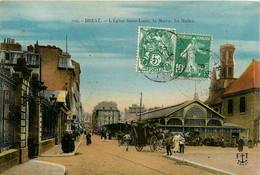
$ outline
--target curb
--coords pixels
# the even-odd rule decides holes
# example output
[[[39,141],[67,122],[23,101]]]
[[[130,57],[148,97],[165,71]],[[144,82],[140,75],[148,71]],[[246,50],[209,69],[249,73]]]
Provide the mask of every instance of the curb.
[[[67,173],[66,167],[62,165],[54,163],[42,161],[36,160],[31,160],[32,162],[36,162],[44,164],[51,165],[58,167],[60,167],[62,169],[64,173],[62,174],[66,175]]]
[[[163,154],[162,157],[172,160],[179,162],[186,163],[186,164],[194,167],[199,168],[203,170],[205,170],[216,174],[217,172],[217,174],[230,175],[235,175],[235,174],[230,172],[219,169],[205,165],[191,161],[183,159],[184,158],[180,158],[173,156],[168,156],[165,154]]]
[[[65,175],[67,174],[67,170],[65,166],[59,164],[36,160],[29,160],[29,161],[19,165],[7,170],[8,171],[3,172],[3,175],[13,175],[28,174],[32,174],[51,175]]]
[[[82,141],[83,137],[83,135],[81,135],[80,138],[80,140],[75,149],[74,152],[70,153],[64,153],[53,155],[41,155],[38,157],[67,157],[74,156],[76,154],[79,147]]]

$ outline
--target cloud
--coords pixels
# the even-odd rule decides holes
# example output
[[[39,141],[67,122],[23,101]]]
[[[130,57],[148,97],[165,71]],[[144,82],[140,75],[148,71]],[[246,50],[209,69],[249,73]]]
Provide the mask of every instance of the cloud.
[[[113,53],[100,53],[90,52],[87,52],[83,53],[73,53],[73,56],[78,57],[120,57],[124,56],[123,54]]]
[[[13,2],[9,3],[5,2],[3,7],[1,7],[1,11],[2,21],[6,21],[15,20],[19,18],[32,21],[62,21],[71,22],[71,20],[76,19],[94,18],[99,17],[99,18],[118,17],[118,16],[123,17],[136,17],[145,12],[153,12],[155,8],[148,8],[144,9],[142,6],[136,7],[131,7],[121,6],[122,2],[105,2],[99,1],[97,2],[58,2],[60,3],[52,2],[15,2],[15,6]],[[102,12],[103,13],[97,13]]]
[[[8,37],[8,36],[12,38],[24,37],[27,36],[25,37],[32,36],[37,36],[40,34],[38,33],[29,31],[28,33],[27,29],[18,30],[12,29],[8,30],[4,29],[5,30],[1,30],[1,32],[0,36],[3,37]],[[41,34],[44,35],[46,34]]]
[[[235,45],[236,51],[250,53],[259,53],[259,41],[254,41],[238,40],[229,40],[228,43],[233,44]],[[214,45],[221,46],[219,45],[223,44],[227,43],[227,40],[215,40],[214,43]]]
[[[66,25],[63,23],[58,23],[60,24],[55,23],[51,23],[45,24],[47,23],[40,23],[42,24],[37,24],[37,27],[41,29],[54,30],[59,30],[63,29]]]
[[[103,41],[101,40],[105,41],[125,41],[123,42],[130,41],[135,41],[138,39],[136,38],[101,38],[99,40]]]
[[[113,58],[109,56],[113,54],[107,54],[107,57],[103,56],[90,58],[89,57],[81,58],[72,56],[72,60],[73,59],[81,63],[81,67],[85,67],[85,66],[89,67],[93,67],[97,69],[100,68],[108,67],[115,68],[130,67],[134,67],[135,65],[135,59],[122,57],[120,58]]]

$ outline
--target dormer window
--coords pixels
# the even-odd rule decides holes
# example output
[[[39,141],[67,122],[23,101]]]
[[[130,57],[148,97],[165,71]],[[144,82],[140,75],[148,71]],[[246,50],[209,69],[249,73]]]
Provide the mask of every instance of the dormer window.
[[[72,62],[71,64],[71,60],[72,59],[68,58],[59,57],[58,67],[60,68],[69,69],[73,69]]]

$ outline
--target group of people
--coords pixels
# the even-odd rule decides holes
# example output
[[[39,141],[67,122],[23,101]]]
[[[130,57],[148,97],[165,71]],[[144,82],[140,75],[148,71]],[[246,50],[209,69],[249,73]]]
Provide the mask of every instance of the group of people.
[[[111,138],[111,133],[107,130],[105,131],[101,131],[101,136],[102,142],[105,142],[106,139],[108,143]]]
[[[173,144],[174,148],[174,153],[184,153],[185,138],[183,134],[181,134],[177,133],[174,137],[170,136],[166,139],[166,147],[167,155],[170,155],[168,156],[172,155],[171,148],[172,144]]]

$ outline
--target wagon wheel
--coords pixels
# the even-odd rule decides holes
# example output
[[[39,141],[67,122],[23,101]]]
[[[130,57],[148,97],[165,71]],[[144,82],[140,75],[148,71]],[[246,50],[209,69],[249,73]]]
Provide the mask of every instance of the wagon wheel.
[[[137,138],[135,137],[133,137],[133,143],[135,147],[138,152],[142,151],[143,147],[141,144],[137,143]]]
[[[139,144],[135,145],[135,147],[138,152],[142,151],[143,147],[142,145],[137,145]]]
[[[158,146],[158,140],[156,136],[152,136],[150,140],[150,148],[152,152],[156,151]]]

